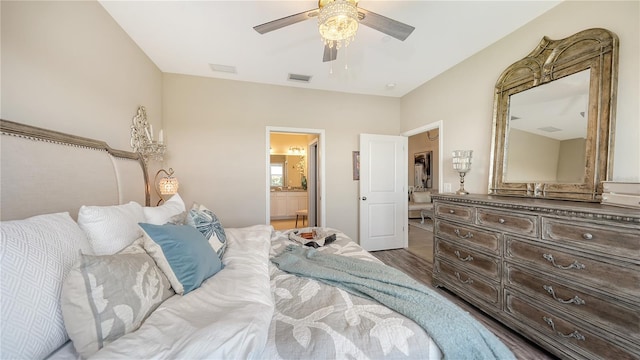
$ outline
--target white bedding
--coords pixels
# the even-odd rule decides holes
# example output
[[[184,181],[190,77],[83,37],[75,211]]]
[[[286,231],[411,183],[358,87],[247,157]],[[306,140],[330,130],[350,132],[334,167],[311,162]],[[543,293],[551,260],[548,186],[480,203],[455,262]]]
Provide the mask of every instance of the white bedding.
[[[184,296],[177,295],[170,298],[160,305],[145,321],[139,329],[120,338],[102,349],[91,358],[110,359],[120,358],[133,359],[174,358],[246,359],[259,358],[266,343],[269,328],[274,310],[274,303],[271,294],[269,272],[269,250],[272,227],[267,225],[257,225],[251,227],[236,229],[225,229],[228,243],[226,253],[223,259],[224,269],[204,282],[201,287]]]
[[[147,318],[140,328],[107,345],[95,354],[91,359],[197,359],[277,359],[352,358],[356,359],[385,358],[407,359],[411,358],[440,359],[442,355],[432,339],[414,322],[373,301],[353,296],[342,290],[308,279],[284,273],[271,264],[269,258],[291,242],[285,234],[274,232],[272,226],[257,225],[251,227],[226,230],[228,245],[223,261],[225,268],[204,282],[201,287],[184,296],[176,295],[166,300]],[[337,231],[337,241],[318,250],[347,256],[379,261],[341,233]]]

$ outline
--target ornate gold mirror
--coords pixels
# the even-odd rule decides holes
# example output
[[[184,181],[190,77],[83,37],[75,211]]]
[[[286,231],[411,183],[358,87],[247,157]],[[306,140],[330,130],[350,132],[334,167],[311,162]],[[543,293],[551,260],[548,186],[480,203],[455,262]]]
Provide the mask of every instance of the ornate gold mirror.
[[[618,37],[606,29],[588,29],[561,40],[554,40],[544,37],[535,49],[527,56],[508,67],[497,80],[495,94],[491,168],[489,183],[489,194],[587,201],[599,201],[602,193],[602,181],[610,180],[612,168],[618,57]]]

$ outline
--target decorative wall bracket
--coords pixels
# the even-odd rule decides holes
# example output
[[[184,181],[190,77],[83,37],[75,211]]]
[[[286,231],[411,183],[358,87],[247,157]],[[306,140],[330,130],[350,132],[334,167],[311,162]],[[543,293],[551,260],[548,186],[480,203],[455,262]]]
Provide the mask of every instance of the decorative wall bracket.
[[[150,159],[158,161],[162,161],[167,146],[163,144],[162,130],[160,133],[159,138],[156,142],[153,137],[153,129],[147,119],[145,106],[140,106],[132,120],[131,131],[131,137],[130,144],[134,152],[140,153],[145,163]]]

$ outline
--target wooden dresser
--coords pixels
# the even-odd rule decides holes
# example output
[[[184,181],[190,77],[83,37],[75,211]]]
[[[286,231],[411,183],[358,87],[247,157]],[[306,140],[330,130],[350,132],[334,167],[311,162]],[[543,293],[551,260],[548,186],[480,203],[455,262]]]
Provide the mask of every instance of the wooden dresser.
[[[640,359],[640,211],[592,203],[478,195],[457,196],[440,194],[433,195],[435,216],[434,231],[434,285],[445,287],[485,312],[561,358],[608,359]]]

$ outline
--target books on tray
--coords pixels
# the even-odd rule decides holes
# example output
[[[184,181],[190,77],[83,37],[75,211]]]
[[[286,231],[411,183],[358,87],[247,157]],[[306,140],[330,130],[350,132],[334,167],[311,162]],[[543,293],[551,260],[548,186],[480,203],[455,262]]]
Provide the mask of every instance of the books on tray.
[[[627,207],[640,209],[640,183],[628,182],[621,182],[605,181],[603,184],[602,204]]]

